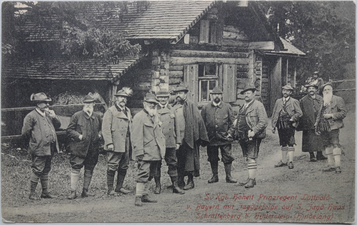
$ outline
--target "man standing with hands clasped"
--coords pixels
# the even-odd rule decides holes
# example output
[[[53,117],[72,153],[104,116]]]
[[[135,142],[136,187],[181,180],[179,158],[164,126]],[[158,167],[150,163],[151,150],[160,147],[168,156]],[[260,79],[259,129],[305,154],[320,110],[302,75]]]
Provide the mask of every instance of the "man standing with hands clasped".
[[[295,141],[295,137],[294,139],[296,125],[299,119],[302,115],[302,112],[300,106],[299,101],[291,97],[293,89],[290,85],[284,85],[282,89],[283,98],[277,99],[273,110],[272,119],[272,131],[274,134],[277,127],[278,131],[279,138],[282,154],[282,160],[274,167],[279,167],[288,166],[289,170],[294,168],[293,161],[294,154],[295,148],[294,149]]]
[[[75,199],[77,196],[76,191],[81,169],[84,165],[84,175],[82,197],[89,197],[88,189],[92,179],[94,169],[98,161],[99,153],[99,148],[101,137],[101,118],[99,114],[93,111],[95,99],[88,95],[85,96],[83,101],[84,105],[83,110],[75,113],[71,118],[70,123],[67,129],[67,134],[70,139],[70,143],[69,146],[71,154],[70,159],[70,163],[72,168],[71,173],[71,192],[67,199]]]
[[[237,183],[237,181],[232,178],[231,173],[232,163],[234,159],[232,155],[232,145],[234,129],[233,120],[234,122],[234,116],[230,105],[222,101],[222,95],[223,93],[219,87],[215,87],[211,92],[211,102],[204,106],[201,112],[202,117],[206,127],[209,139],[209,143],[207,149],[208,161],[210,162],[213,176],[207,183],[214,183],[219,181],[218,172],[218,164],[219,160],[218,153],[219,148],[221,150],[222,160],[224,164],[226,175],[226,183]]]
[[[45,95],[42,91],[41,93],[31,94],[30,100],[36,104],[36,108],[28,114],[24,119],[22,130],[22,137],[29,142],[28,150],[31,155],[32,163],[31,167],[32,171],[30,178],[30,193],[29,198],[32,200],[37,200],[35,192],[39,179],[41,181],[42,189],[41,198],[53,198],[55,197],[48,192],[48,175],[51,169],[51,161],[55,151],[59,152],[59,147],[57,137],[55,130],[61,126],[61,123],[53,110],[49,110],[49,104],[52,100]]]
[[[132,118],[130,109],[126,107],[127,99],[132,95],[132,91],[129,87],[124,87],[115,94],[115,103],[105,113],[103,118],[102,131],[104,142],[104,149],[107,153],[107,187],[108,185],[107,195],[111,196],[117,193],[121,193],[126,194],[130,193],[130,190],[126,190],[123,186],[124,180],[129,166],[131,142],[130,141]],[[117,184],[114,192],[114,178],[117,171]]]
[[[255,99],[255,94],[256,88],[252,85],[248,85],[244,90],[240,92],[244,97],[245,103],[240,110],[239,113],[236,126],[238,139],[243,152],[243,156],[246,160],[248,164],[248,180],[239,183],[239,186],[245,186],[245,188],[253,188],[256,183],[256,177],[257,165],[256,161],[258,157],[259,150],[260,144],[262,140],[266,135],[266,129],[268,121],[266,112],[263,104]]]

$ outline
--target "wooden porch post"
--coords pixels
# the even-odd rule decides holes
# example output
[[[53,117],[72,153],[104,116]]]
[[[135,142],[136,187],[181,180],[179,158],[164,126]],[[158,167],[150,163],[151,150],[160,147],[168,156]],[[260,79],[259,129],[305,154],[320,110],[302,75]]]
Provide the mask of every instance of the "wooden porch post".
[[[279,98],[281,97],[281,90],[282,84],[281,85],[282,72],[282,59],[280,56],[277,60],[275,65],[272,70],[271,77],[271,86],[270,91],[271,89],[270,100],[270,112],[272,112],[274,107],[275,101]]]

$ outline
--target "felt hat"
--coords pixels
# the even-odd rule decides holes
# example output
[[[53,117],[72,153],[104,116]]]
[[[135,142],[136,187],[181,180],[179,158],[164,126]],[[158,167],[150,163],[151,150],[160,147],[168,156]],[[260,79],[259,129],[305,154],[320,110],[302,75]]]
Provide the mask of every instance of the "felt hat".
[[[164,90],[161,90],[156,93],[156,97],[169,97],[170,95],[168,91]]]
[[[241,91],[240,94],[244,94],[246,91],[253,90],[251,91],[256,91],[256,89],[254,85],[253,84],[249,84],[244,88],[245,89]]]
[[[124,87],[116,93],[115,96],[118,96],[131,97],[133,92],[131,88],[127,87]]]
[[[223,94],[222,90],[217,86],[209,93],[212,94]]]
[[[151,94],[150,92],[146,94],[144,98],[144,101],[147,102],[152,103],[159,104],[159,103],[156,98],[156,97],[152,92]]]
[[[304,85],[306,88],[312,87],[316,87],[314,88],[318,89],[318,85],[313,83],[308,83]]]
[[[41,93],[31,94],[30,99],[31,101],[36,102],[51,102],[52,100],[52,99],[47,97],[47,95],[43,92],[39,92]]]
[[[95,101],[95,100],[92,96],[88,95],[86,95],[83,100],[83,103],[94,103]]]
[[[186,85],[182,84],[178,85],[174,90],[174,92],[178,92],[183,91],[188,92],[189,91]]]
[[[327,86],[329,85],[330,86],[333,88],[333,84],[330,82],[325,83],[323,86],[322,84],[321,90],[322,90]]]
[[[294,89],[291,85],[287,84],[288,85],[283,86],[282,89],[289,90],[293,91]]]

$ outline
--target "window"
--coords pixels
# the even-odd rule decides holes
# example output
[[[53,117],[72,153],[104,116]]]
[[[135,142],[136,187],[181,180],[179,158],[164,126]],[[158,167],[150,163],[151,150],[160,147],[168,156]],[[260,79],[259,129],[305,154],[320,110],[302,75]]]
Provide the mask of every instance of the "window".
[[[198,100],[199,102],[210,101],[210,93],[218,84],[218,65],[214,63],[205,63],[207,64],[202,64],[198,65],[198,95],[199,99]]]

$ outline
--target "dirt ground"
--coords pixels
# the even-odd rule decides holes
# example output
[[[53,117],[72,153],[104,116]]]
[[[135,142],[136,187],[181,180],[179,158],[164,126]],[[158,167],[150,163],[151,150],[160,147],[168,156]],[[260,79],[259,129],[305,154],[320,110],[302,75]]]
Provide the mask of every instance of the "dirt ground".
[[[301,132],[296,133],[295,169],[274,168],[274,164],[280,160],[281,156],[277,134],[273,135],[269,126],[268,135],[261,145],[260,157],[258,163],[257,184],[254,188],[249,189],[225,182],[224,168],[222,162],[219,168],[220,182],[208,185],[207,181],[211,175],[205,152],[201,151],[201,176],[195,179],[195,188],[182,195],[173,194],[171,189],[165,188],[169,183],[169,177],[165,175],[167,168],[163,168],[163,192],[159,195],[150,194],[160,202],[153,204],[146,203],[141,207],[134,207],[134,193],[110,198],[106,196],[105,187],[105,175],[95,179],[93,186],[102,187],[89,190],[97,196],[86,198],[78,198],[74,200],[67,200],[69,173],[63,175],[68,181],[61,187],[64,193],[57,199],[44,199],[40,201],[31,201],[27,199],[28,193],[28,180],[26,176],[20,186],[22,191],[19,197],[13,197],[5,185],[12,176],[2,173],[2,214],[3,222],[91,222],[95,223],[104,222],[216,222],[256,222],[337,223],[354,221],[355,204],[355,113],[354,106],[351,106],[347,117],[344,121],[346,126],[340,132],[340,139],[345,155],[342,156],[342,174],[325,173],[321,170],[325,165],[327,161],[309,162],[309,155],[301,152]],[[241,150],[236,143],[235,146],[233,169],[232,175],[239,180],[246,180],[247,174],[241,154]],[[129,186],[134,189],[135,185],[132,181]],[[130,174],[126,182],[133,179]],[[94,174],[100,174],[96,170]]]

